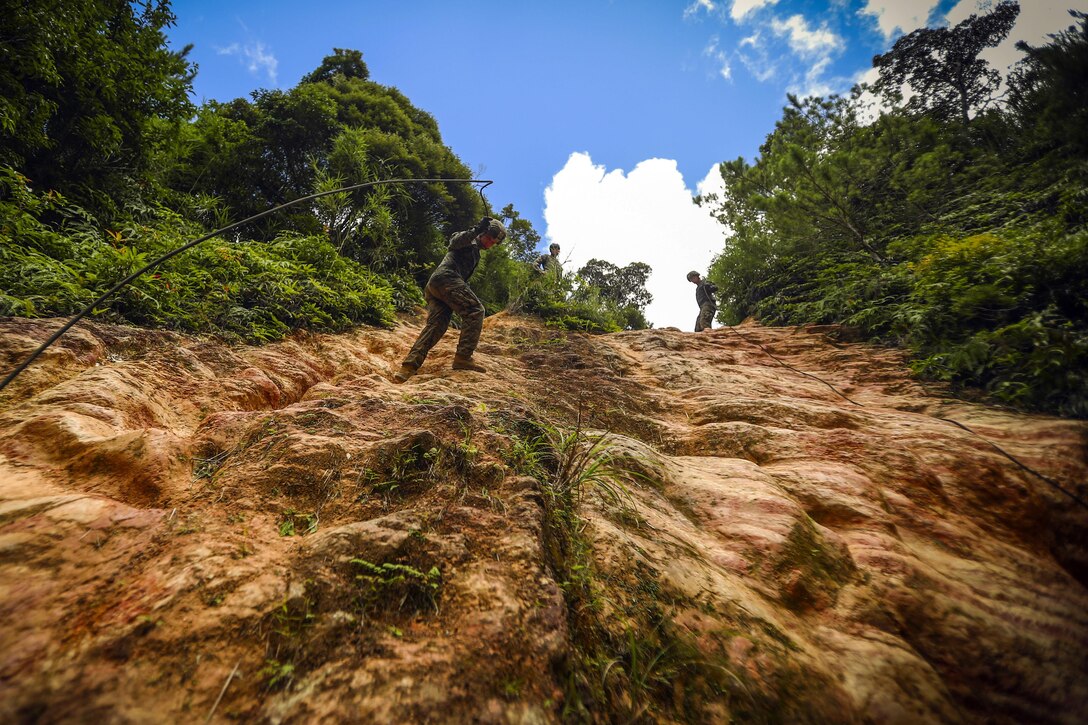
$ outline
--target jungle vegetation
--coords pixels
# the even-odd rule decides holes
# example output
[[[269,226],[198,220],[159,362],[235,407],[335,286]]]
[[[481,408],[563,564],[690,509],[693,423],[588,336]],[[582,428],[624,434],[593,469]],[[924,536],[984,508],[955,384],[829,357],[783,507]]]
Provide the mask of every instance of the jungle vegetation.
[[[874,59],[880,80],[844,96],[792,98],[754,160],[722,163],[726,194],[698,200],[727,226],[727,243],[708,274],[721,290],[720,322],[733,323],[752,316],[767,324],[841,323],[869,340],[909,348],[918,374],[1022,407],[1084,418],[1088,408],[1088,18],[1073,12],[1070,26],[1039,47],[1020,45],[1023,57],[1004,84],[980,54],[1006,36],[1020,8],[1008,0],[951,28],[920,28]],[[255,90],[249,97],[194,106],[189,97],[197,67],[166,43],[164,31],[174,19],[168,0],[77,0],[61,3],[5,3],[0,54],[0,315],[71,315],[152,258],[219,227],[307,194],[389,177],[471,179],[470,170],[442,140],[437,121],[396,89],[373,80],[360,50],[336,49],[290,90]],[[421,288],[451,234],[488,214],[504,219],[511,239],[486,254],[471,282],[491,312],[512,309],[572,330],[607,331],[645,327],[647,265],[595,261],[555,278],[531,270],[541,237],[512,205],[492,210],[469,184],[416,183],[337,194],[277,213],[176,256],[93,312],[97,319],[216,334],[247,341],[274,341],[296,329],[338,331],[360,324],[384,325],[422,301]]]
[[[1001,90],[998,74],[979,55],[1005,38],[1020,8],[1008,0],[951,28],[923,28],[900,38],[889,52],[873,59],[880,78],[871,88],[857,87],[847,97],[792,98],[752,164],[740,158],[720,165],[726,193],[698,200],[728,227],[727,243],[708,272],[722,295],[719,320],[730,325],[752,316],[765,324],[842,323],[867,339],[911,349],[917,374],[1020,407],[1079,417],[1088,413],[1088,16],[1071,11],[1072,24],[1039,47],[1018,44],[1023,55]]]
[[[197,67],[186,59],[190,49],[170,50],[163,31],[175,21],[168,0],[76,0],[60,3],[5,3],[0,62],[0,315],[48,316],[73,314],[150,260],[214,230],[305,195],[375,180],[397,178],[472,178],[469,168],[443,143],[436,120],[395,88],[373,81],[360,50],[336,49],[290,90],[256,90],[247,98],[194,106],[189,97]],[[640,309],[625,309],[574,273],[545,281],[529,268],[541,237],[511,204],[496,212],[469,184],[418,183],[379,186],[324,197],[265,217],[175,257],[123,289],[93,315],[99,319],[217,334],[248,341],[275,341],[297,328],[335,332],[357,324],[390,325],[395,314],[422,302],[421,286],[443,253],[449,234],[472,226],[485,214],[502,218],[510,229],[510,242],[488,252],[472,281],[491,313],[512,306],[559,326],[602,332],[646,324]]]

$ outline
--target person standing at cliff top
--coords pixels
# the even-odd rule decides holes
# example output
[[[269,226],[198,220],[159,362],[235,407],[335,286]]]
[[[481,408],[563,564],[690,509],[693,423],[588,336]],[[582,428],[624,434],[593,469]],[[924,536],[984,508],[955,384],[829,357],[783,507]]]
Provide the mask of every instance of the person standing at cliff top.
[[[539,274],[543,275],[550,272],[556,277],[562,277],[563,271],[562,266],[558,258],[560,250],[560,244],[552,242],[549,247],[549,254],[544,254],[540,255],[534,264],[534,268]]]
[[[716,300],[713,295],[717,291],[717,287],[711,282],[702,280],[700,274],[696,271],[692,271],[687,274],[687,280],[696,285],[696,299],[699,309],[695,327],[696,332],[712,329],[713,318],[717,308]]]
[[[485,372],[485,368],[472,359],[480,337],[485,310],[482,303],[467,283],[479,262],[481,252],[503,241],[507,235],[505,227],[496,219],[485,217],[473,229],[457,232],[450,237],[447,253],[430,277],[425,290],[425,298],[428,312],[425,324],[411,349],[394,376],[395,382],[402,383],[417,373],[429,352],[445,333],[454,312],[460,317],[462,325],[452,369]]]

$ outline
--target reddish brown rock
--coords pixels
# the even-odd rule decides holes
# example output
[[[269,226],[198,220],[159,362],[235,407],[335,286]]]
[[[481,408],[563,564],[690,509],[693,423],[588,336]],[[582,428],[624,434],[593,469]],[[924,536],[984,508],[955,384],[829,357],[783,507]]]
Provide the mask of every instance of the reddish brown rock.
[[[241,720],[263,722],[553,722],[566,720],[696,722],[1080,722],[1088,708],[1088,512],[1055,485],[1086,499],[1088,425],[950,400],[913,381],[897,351],[833,341],[834,328],[763,328],[750,324],[698,334],[653,329],[598,337],[556,332],[524,319],[499,314],[488,319],[479,355],[488,375],[451,371],[452,334],[406,386],[389,380],[417,331],[410,325],[338,335],[304,335],[260,348],[230,347],[209,339],[92,323],[79,325],[0,397],[0,717],[4,722]],[[563,492],[560,460],[542,440],[608,431],[601,449],[613,475]],[[60,321],[0,320],[0,358],[12,365],[49,335]]]

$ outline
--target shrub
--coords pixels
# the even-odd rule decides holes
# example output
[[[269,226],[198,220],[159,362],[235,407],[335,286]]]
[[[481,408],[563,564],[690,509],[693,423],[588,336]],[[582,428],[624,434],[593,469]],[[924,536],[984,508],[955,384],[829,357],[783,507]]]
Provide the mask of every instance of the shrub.
[[[171,259],[124,287],[93,314],[103,319],[196,332],[212,332],[252,342],[276,340],[299,328],[321,331],[343,331],[356,324],[391,325],[396,300],[406,306],[419,299],[418,289],[399,276],[393,284],[359,264],[341,256],[328,240],[318,236],[284,235],[268,243],[212,239]],[[8,169],[0,172],[0,315],[41,316],[73,314],[125,277],[156,258],[206,233],[200,226],[169,210],[157,208],[144,223],[132,222],[120,229],[103,228],[93,217],[55,193],[37,194],[28,188],[26,180]]]

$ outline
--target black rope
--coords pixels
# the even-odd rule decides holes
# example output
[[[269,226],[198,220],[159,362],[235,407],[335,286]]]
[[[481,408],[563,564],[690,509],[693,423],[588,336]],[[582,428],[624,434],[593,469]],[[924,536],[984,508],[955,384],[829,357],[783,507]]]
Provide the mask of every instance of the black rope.
[[[949,418],[938,416],[927,416],[954,425],[983,441],[1007,458],[1023,470],[1033,475],[1069,497],[1076,503],[1082,507],[1088,510],[1088,503],[1075,493],[1067,489],[1056,481],[1026,465],[992,441],[973,430],[964,424]],[[760,344],[750,339],[730,325],[726,325],[727,328],[742,338],[748,344],[757,346],[766,354],[781,365],[800,374],[818,381],[825,385],[838,395],[849,402],[860,407],[868,407],[851,399],[839,391],[828,382],[816,376],[797,369],[782,361]]]
[[[953,419],[940,416],[930,416],[936,419],[947,422],[960,428],[975,436],[995,449],[1025,471],[1034,475],[1071,498],[1074,502],[1088,510],[1088,504],[1076,494],[1066,489],[1057,482],[1023,463],[995,443],[970,428],[964,424]]]
[[[853,400],[839,391],[833,386],[817,376],[805,372],[797,369],[778,358],[757,342],[750,340],[732,326],[726,325],[730,330],[737,334],[748,343],[758,347],[766,354],[781,365],[795,372],[818,381],[830,388],[833,392],[849,402],[860,407],[865,407],[864,405]]]
[[[321,192],[298,198],[254,215],[217,230],[186,244],[154,260],[119,282],[73,317],[0,382],[0,392],[32,363],[35,359],[87,314],[122,288],[148,271],[169,259],[207,240],[288,207],[327,195],[351,191],[380,184],[422,182],[477,183],[485,184],[479,191],[486,206],[486,200],[483,196],[483,188],[493,183],[493,180],[459,179],[437,179],[433,178],[421,179],[399,178],[366,182]]]
[[[494,182],[490,180],[479,180],[472,183],[484,183],[478,190],[486,210],[490,208],[486,199],[484,195],[484,189]]]

